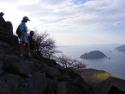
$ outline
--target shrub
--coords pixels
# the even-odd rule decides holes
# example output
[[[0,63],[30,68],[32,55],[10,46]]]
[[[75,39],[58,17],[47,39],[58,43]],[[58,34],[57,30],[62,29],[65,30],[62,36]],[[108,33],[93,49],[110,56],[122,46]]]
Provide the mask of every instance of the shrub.
[[[54,55],[55,51],[55,46],[56,48],[55,43],[56,42],[52,39],[48,37],[50,36],[46,33],[40,34],[36,33],[34,37],[36,42],[36,51],[39,51],[42,55],[44,57],[50,58]]]
[[[62,55],[56,58],[57,63],[58,63],[62,66],[66,68],[70,67],[78,69],[81,68],[85,68],[86,67],[84,63],[81,61],[74,59],[68,57],[64,55]]]

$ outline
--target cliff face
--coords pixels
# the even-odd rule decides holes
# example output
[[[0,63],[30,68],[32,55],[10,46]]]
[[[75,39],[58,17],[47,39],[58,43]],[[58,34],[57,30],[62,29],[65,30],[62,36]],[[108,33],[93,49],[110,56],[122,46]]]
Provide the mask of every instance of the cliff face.
[[[66,69],[57,64],[54,60],[47,59],[42,57],[39,55],[33,56],[32,58],[20,57],[18,54],[18,48],[16,44],[16,38],[12,33],[6,33],[5,28],[5,27],[0,26],[2,28],[0,31],[0,94],[94,94],[94,93],[92,89],[81,77],[81,76],[76,73],[71,69]],[[6,32],[10,32],[12,28],[12,24],[11,23],[9,30]]]

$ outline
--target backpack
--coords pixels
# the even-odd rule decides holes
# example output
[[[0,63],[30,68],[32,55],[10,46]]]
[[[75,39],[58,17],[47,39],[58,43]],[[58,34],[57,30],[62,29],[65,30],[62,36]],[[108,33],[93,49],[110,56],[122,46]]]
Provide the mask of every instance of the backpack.
[[[19,38],[21,34],[21,29],[20,31],[19,25],[17,29],[16,28],[16,33],[18,36]]]

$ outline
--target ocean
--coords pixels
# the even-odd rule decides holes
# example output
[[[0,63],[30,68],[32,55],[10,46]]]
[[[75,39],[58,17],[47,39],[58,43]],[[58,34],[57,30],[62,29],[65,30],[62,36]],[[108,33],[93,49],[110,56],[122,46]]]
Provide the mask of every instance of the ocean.
[[[120,52],[115,49],[117,47],[121,45],[83,45],[81,46],[58,46],[57,49],[58,50],[62,52],[63,53],[58,53],[55,55],[59,55],[64,54],[64,55],[72,58],[75,59],[82,61],[85,65],[86,63],[86,67],[89,68],[93,68],[99,70],[104,70],[112,74],[113,76],[118,77],[122,79],[125,79],[125,53]],[[85,53],[88,52],[92,51],[94,50],[98,50],[104,53],[108,58],[101,59],[91,60],[80,59],[80,56]]]

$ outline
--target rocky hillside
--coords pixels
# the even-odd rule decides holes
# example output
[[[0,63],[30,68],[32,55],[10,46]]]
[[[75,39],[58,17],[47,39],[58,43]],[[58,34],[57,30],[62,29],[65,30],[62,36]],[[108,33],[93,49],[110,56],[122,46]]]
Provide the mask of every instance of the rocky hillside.
[[[57,64],[54,60],[47,59],[37,54],[29,58],[24,57],[20,57],[18,54],[19,49],[18,48],[16,38],[17,40],[16,36],[13,35],[12,30],[12,24],[7,22],[1,22],[2,25],[0,25],[0,94],[94,94],[94,92],[91,87],[91,86],[86,83],[81,77],[81,76],[76,73],[75,73],[73,69],[66,69]]]
[[[94,94],[91,87],[77,74],[71,69],[65,69],[58,65],[54,60],[50,60],[45,58],[40,57],[40,58],[33,57],[31,58],[27,58],[19,57],[16,53],[15,48],[8,44],[8,43],[1,41],[0,42],[0,84],[0,94]]]
[[[29,58],[24,57],[20,57],[18,54],[19,48],[18,50],[17,41],[17,37],[13,35],[12,31],[12,24],[9,22],[3,21],[5,22],[0,21],[0,94],[97,94],[97,91],[99,91],[89,84],[74,70],[70,68],[66,69],[57,64],[54,60],[47,59],[42,57],[41,55],[37,54]],[[120,93],[118,92],[121,92],[117,87],[117,94],[124,94],[124,92]],[[107,94],[112,94],[114,87],[113,90],[108,90],[111,91]]]

